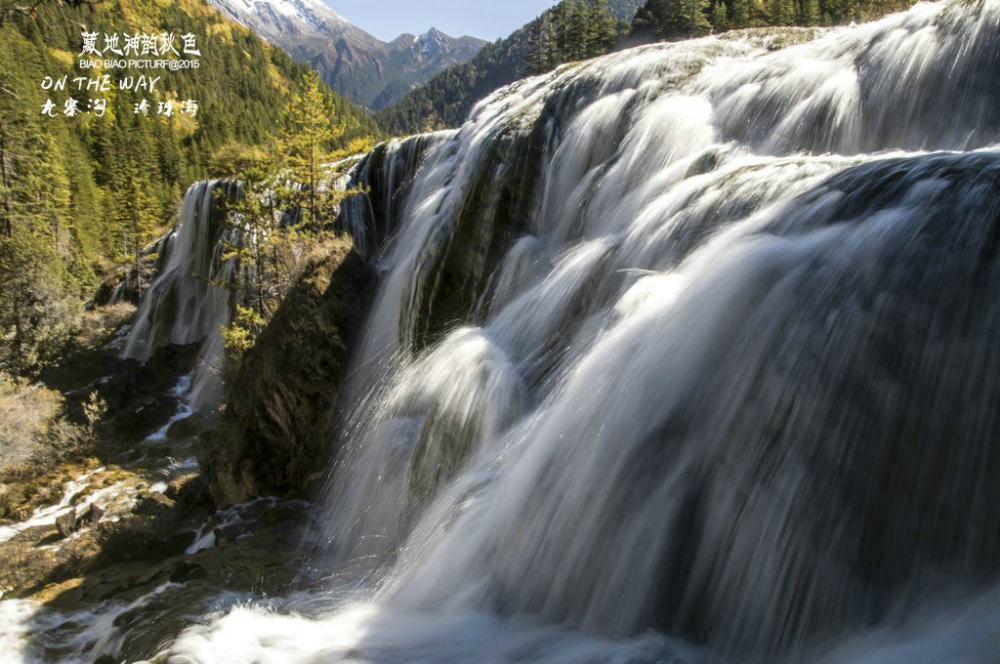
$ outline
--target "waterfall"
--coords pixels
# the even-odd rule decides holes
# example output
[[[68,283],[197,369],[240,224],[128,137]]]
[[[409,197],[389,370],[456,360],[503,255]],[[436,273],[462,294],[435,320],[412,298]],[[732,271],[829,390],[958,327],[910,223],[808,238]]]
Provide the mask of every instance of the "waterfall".
[[[377,252],[399,227],[402,203],[406,199],[412,179],[427,150],[440,137],[430,134],[400,139],[393,139],[377,146],[362,158],[361,162],[354,167],[343,185],[344,189],[362,191],[364,195],[348,197],[341,202],[342,211],[338,218],[341,230],[351,235],[356,249],[369,258]]]
[[[759,32],[740,32],[620,52],[516,83],[478,104],[463,127],[372,157],[416,171],[378,175],[389,185],[345,213],[349,228],[379,229],[382,280],[355,363],[324,510],[324,557],[334,588],[319,583],[305,612],[291,597],[284,616],[248,607],[185,633],[173,647],[171,662],[250,661],[399,662],[994,661],[1000,640],[995,629],[1000,548],[1000,255],[1000,1],[927,3],[871,24],[825,31],[781,29],[790,46],[772,52]]]
[[[222,260],[226,242],[236,242],[236,231],[220,223],[215,211],[215,197],[222,191],[227,196],[234,195],[236,184],[219,181],[204,181],[192,185],[184,196],[176,228],[159,244],[167,256],[161,258],[157,277],[143,296],[130,333],[122,352],[123,357],[146,361],[160,345],[202,343],[196,373],[187,399],[197,412],[212,407],[219,395],[220,385],[219,367],[223,354],[223,340],[219,330],[229,322],[231,307],[226,285],[233,280],[237,266],[233,260]]]

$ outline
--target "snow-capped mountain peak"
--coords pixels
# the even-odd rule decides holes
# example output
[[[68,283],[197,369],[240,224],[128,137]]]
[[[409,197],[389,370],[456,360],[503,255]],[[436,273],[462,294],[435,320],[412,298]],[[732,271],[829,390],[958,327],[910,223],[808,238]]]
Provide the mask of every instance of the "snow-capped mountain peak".
[[[282,45],[283,40],[293,37],[309,39],[328,39],[338,36],[348,29],[360,30],[319,0],[210,0],[211,4],[233,20],[252,29],[269,41]]]
[[[230,19],[257,33],[262,39],[283,49],[296,59],[310,64],[333,89],[354,100],[377,109],[384,106],[448,66],[470,59],[486,42],[471,37],[451,38],[433,27],[419,36],[404,34],[388,43],[383,42],[350,22],[319,0],[208,0],[214,7]]]

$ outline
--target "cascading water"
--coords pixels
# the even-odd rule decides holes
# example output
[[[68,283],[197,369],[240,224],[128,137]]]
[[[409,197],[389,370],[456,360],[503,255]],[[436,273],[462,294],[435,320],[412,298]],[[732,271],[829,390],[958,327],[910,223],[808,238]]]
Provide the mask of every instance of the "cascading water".
[[[377,146],[354,167],[343,187],[365,191],[365,196],[349,196],[340,203],[343,209],[339,217],[341,230],[351,235],[356,248],[365,256],[373,256],[388,238],[398,227],[403,205],[412,183],[412,178],[428,148],[439,138],[435,134],[426,134],[400,140],[395,139]]]
[[[349,411],[328,493],[326,554],[335,588],[287,602],[287,616],[247,607],[181,635],[167,661],[399,662],[530,661],[560,662],[753,661],[993,662],[1000,647],[997,575],[1000,570],[1000,304],[1000,1],[924,4],[876,23],[830,31],[809,42],[770,53],[748,33],[644,47],[561,69],[514,85],[478,105],[463,128],[424,140],[422,161],[402,201],[392,199],[399,228],[382,249],[383,278],[349,388]],[[367,580],[345,592],[346,585],[360,567]]]
[[[160,345],[170,343],[182,345],[203,342],[199,357],[199,364],[187,401],[197,412],[210,408],[219,395],[219,365],[223,352],[223,340],[219,330],[229,322],[231,309],[229,293],[225,285],[231,282],[238,266],[234,260],[223,260],[226,242],[237,242],[236,230],[218,223],[217,215],[213,215],[216,197],[221,190],[227,196],[236,195],[236,184],[228,182],[206,181],[193,184],[185,194],[176,229],[161,243],[167,255],[157,277],[143,297],[135,317],[133,327],[122,352],[124,357],[146,361]]]

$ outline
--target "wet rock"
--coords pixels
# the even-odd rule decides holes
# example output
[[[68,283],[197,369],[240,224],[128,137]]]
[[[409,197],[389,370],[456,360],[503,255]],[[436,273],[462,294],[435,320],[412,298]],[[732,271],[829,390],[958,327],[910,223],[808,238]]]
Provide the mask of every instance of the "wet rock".
[[[167,430],[167,437],[171,439],[177,439],[192,438],[197,433],[198,427],[197,417],[192,416],[174,422]]]
[[[165,424],[176,411],[176,398],[169,394],[179,377],[193,368],[197,359],[198,343],[185,346],[170,345],[159,347],[145,364],[128,359],[115,373],[113,378],[98,388],[99,397],[108,405],[108,414],[101,423],[102,434],[123,441],[138,441]]]
[[[170,582],[175,583],[184,583],[188,581],[205,577],[208,574],[204,567],[198,564],[182,561],[177,563],[170,577]]]
[[[56,518],[55,523],[57,530],[62,537],[68,537],[77,530],[77,516],[75,510],[70,510],[70,511]]]
[[[287,521],[295,515],[295,512],[291,509],[285,506],[279,506],[265,511],[260,517],[260,522],[265,525],[273,525]]]
[[[163,494],[159,493],[144,493],[138,499],[132,513],[136,515],[155,516],[167,513],[174,507],[174,501]]]
[[[172,229],[152,243],[143,248],[139,255],[140,259],[138,266],[134,264],[117,272],[103,281],[96,290],[91,301],[87,303],[86,308],[91,309],[112,304],[116,301],[127,301],[137,305],[141,297],[140,286],[152,283],[163,264],[164,254],[168,239],[173,232]]]
[[[497,179],[497,170],[483,169],[468,187],[461,211],[450,220],[450,234],[441,234],[423,259],[419,271],[428,277],[418,280],[414,297],[417,314],[412,342],[416,351],[430,347],[453,327],[456,320],[471,320],[477,304],[488,287],[489,278],[510,246],[525,231],[526,221],[532,216],[539,171],[545,150],[546,121],[536,123],[527,137],[515,130],[495,136],[485,163],[506,164],[502,172],[514,175]]]
[[[185,509],[210,506],[211,500],[206,481],[200,473],[190,473],[175,478],[170,481],[164,495],[177,503],[177,505]]]
[[[100,284],[95,292],[91,301],[87,303],[87,310],[110,304],[114,293],[116,289],[123,279],[123,275],[117,274],[106,279]]]
[[[102,507],[94,502],[83,515],[82,519],[91,525],[97,525],[105,513],[105,508]]]
[[[150,514],[133,514],[116,523],[106,522],[100,524],[100,541],[101,555],[99,563],[104,564],[133,561],[160,561],[170,557],[183,554],[187,547],[193,542],[195,535],[190,531],[179,531],[175,512],[165,510]]]
[[[213,499],[218,506],[240,503],[256,495],[282,495],[294,490],[310,493],[319,488],[309,482],[319,468],[325,467],[329,456],[327,443],[334,403],[345,377],[350,341],[362,323],[366,300],[374,283],[374,271],[346,239],[334,247],[326,256],[310,262],[252,348],[246,353],[232,380],[227,381],[226,407],[213,430],[197,436],[199,460],[205,472]]]

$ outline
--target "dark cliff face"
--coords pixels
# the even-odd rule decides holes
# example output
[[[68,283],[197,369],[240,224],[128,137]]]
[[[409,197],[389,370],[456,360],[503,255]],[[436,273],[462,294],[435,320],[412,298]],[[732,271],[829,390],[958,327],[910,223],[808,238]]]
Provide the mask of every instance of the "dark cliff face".
[[[374,272],[347,239],[340,239],[327,254],[311,261],[251,350],[247,352],[226,389],[226,407],[219,416],[215,429],[199,436],[199,459],[206,473],[212,495],[217,505],[236,504],[256,495],[312,493],[320,482],[330,454],[326,444],[330,429],[336,424],[334,407],[346,373],[350,341],[357,333],[373,283]]]

